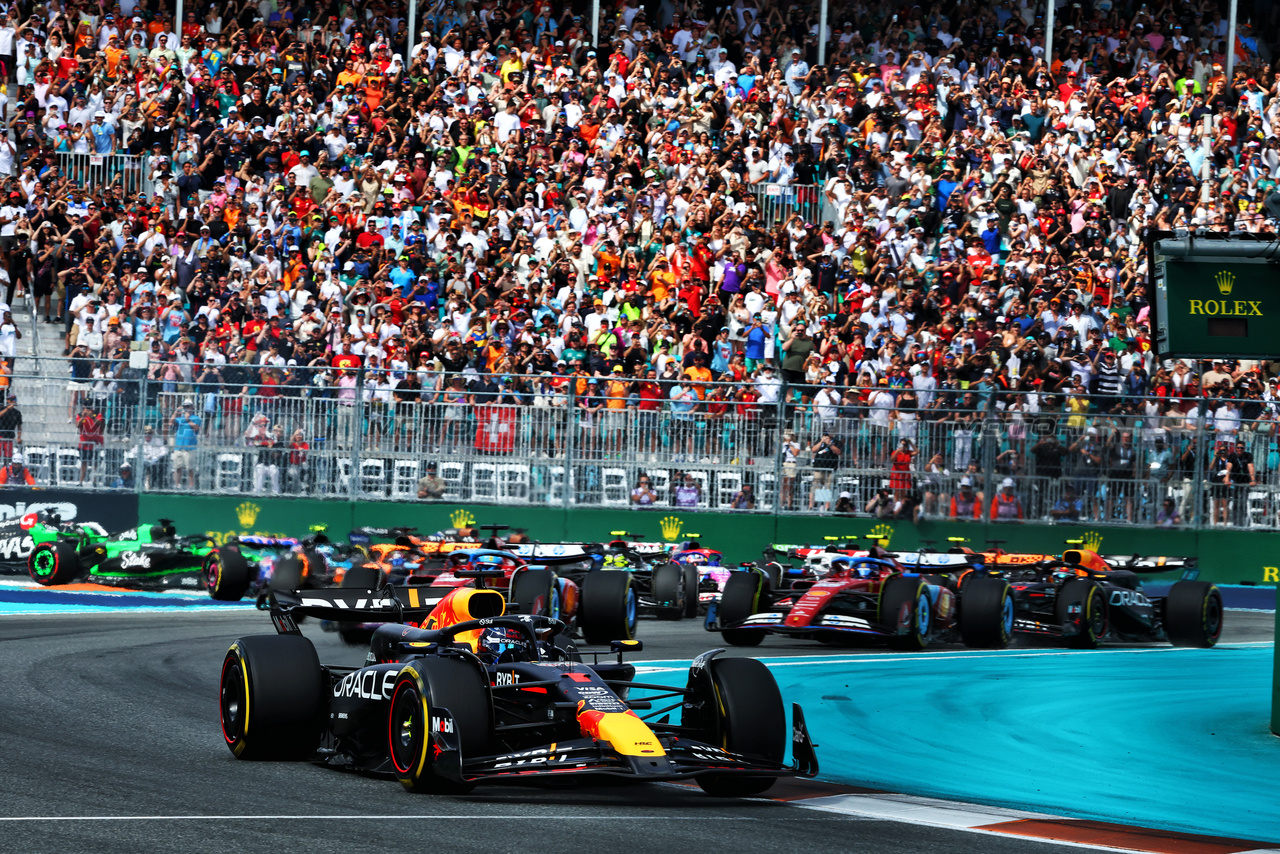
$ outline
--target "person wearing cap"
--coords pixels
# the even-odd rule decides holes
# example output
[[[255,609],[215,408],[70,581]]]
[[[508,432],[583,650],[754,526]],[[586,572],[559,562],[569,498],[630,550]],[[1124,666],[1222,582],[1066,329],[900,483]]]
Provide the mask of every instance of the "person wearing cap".
[[[195,456],[202,423],[201,417],[196,414],[194,398],[187,397],[183,399],[181,404],[170,420],[171,433],[173,437],[172,470],[174,488],[180,490],[184,488],[193,493],[197,487],[197,469]]]
[[[253,489],[255,493],[262,493],[269,479],[272,494],[281,494],[281,471],[286,461],[287,453],[283,439],[283,426],[277,425],[273,428],[267,415],[259,411],[252,418],[243,438],[244,445],[254,449]]]
[[[121,463],[118,469],[118,473],[109,486],[114,489],[132,490],[136,489],[137,484],[132,465],[127,459]]]
[[[1084,503],[1078,496],[1075,486],[1070,480],[1062,483],[1062,497],[1054,504],[1049,513],[1051,519],[1057,521],[1078,522],[1084,520]]]
[[[425,475],[417,481],[417,497],[421,500],[439,500],[444,497],[447,487],[446,483],[438,474],[438,465],[434,462],[428,462]]]
[[[983,514],[983,495],[974,489],[972,478],[964,475],[959,481],[958,490],[952,494],[949,511],[950,518],[957,519],[981,519]]]
[[[989,516],[990,521],[1007,521],[1022,520],[1024,517],[1022,504],[1015,491],[1015,483],[1012,478],[1007,477],[1002,480],[996,493],[991,500]]]
[[[157,433],[152,425],[148,424],[144,426],[142,445],[143,487],[147,489],[164,490],[168,485],[166,474],[168,451],[168,447],[164,439]]]
[[[25,459],[21,453],[15,453],[10,457],[8,462],[0,471],[0,485],[17,486],[35,486],[36,482],[32,473],[25,465]]]
[[[835,470],[839,466],[842,453],[842,445],[831,429],[823,428],[821,435],[807,448],[812,457],[813,472],[808,504],[809,511],[820,509],[829,513],[833,497],[831,487]]]
[[[106,112],[99,110],[93,114],[93,120],[88,129],[92,136],[95,154],[106,155],[114,154],[116,150],[116,134],[114,126],[108,121]]]
[[[1105,450],[1100,440],[1100,435],[1096,426],[1086,426],[1082,434],[1068,447],[1069,459],[1073,461],[1076,474],[1077,489],[1083,500],[1087,501],[1090,518],[1098,518],[1100,506],[1098,486],[1103,466]]]

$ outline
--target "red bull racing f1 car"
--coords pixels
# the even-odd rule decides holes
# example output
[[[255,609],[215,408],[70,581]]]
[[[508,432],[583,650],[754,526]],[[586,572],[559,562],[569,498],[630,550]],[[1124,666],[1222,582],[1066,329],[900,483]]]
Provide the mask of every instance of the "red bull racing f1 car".
[[[456,589],[428,609],[421,605],[421,588],[385,588],[373,596],[340,590],[273,593],[271,616],[278,634],[236,639],[225,656],[220,679],[220,721],[225,744],[238,759],[318,760],[330,766],[395,777],[410,791],[460,794],[481,783],[579,777],[584,783],[607,775],[641,781],[691,779],[713,796],[750,796],[766,791],[779,777],[816,775],[817,762],[800,707],[793,706],[790,726],[777,684],[765,666],[751,659],[720,659],[714,650],[695,659],[683,688],[640,683],[621,653],[642,648],[638,641],[615,641],[616,661],[584,662],[557,619],[536,615],[506,615],[503,595],[482,585],[494,571],[464,569],[479,586]],[[356,668],[322,665],[311,642],[298,632],[296,621],[302,614],[329,619],[386,620],[371,639],[368,665]]]

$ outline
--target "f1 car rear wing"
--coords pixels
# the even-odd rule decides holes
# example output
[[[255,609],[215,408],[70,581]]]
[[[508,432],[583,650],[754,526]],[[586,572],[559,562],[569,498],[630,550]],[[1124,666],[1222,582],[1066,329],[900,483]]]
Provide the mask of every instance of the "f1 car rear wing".
[[[574,561],[603,553],[604,549],[600,543],[526,543],[507,546],[507,550],[526,561],[545,564]]]
[[[275,546],[292,547],[300,544],[300,540],[295,538],[281,537],[273,537],[253,535],[244,535],[236,538],[236,541],[243,544],[255,546]]]
[[[350,542],[359,545],[369,545],[373,538],[391,538],[404,537],[417,532],[416,527],[408,526],[402,526],[385,528],[381,527],[365,526],[350,530],[348,537]]]
[[[1186,572],[1196,569],[1198,562],[1197,557],[1171,556],[1142,556],[1135,554],[1129,555],[1098,555],[1110,568],[1128,570],[1138,573],[1148,573],[1153,574],[1182,571]]]
[[[893,552],[889,555],[905,568],[932,568],[946,571],[983,563],[981,555],[949,553],[923,552],[909,552]]]
[[[274,591],[270,594],[269,607],[272,620],[279,634],[298,634],[295,616],[309,616],[324,620],[351,622],[417,622],[425,619],[447,591],[427,587],[410,586],[406,587],[386,587],[376,591],[345,590],[338,588],[295,591]]]

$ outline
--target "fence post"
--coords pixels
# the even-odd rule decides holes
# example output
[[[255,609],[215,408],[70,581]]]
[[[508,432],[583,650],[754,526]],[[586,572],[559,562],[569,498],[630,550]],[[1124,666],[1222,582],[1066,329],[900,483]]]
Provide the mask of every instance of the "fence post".
[[[143,486],[147,471],[145,445],[146,396],[147,390],[147,370],[143,369],[140,376],[136,380],[138,387],[138,402],[131,427],[134,436],[135,458],[135,492],[139,494],[143,493]],[[197,401],[198,407],[201,402]]]
[[[1204,480],[1208,470],[1205,454],[1205,433],[1207,410],[1207,399],[1202,396],[1197,403],[1197,421],[1196,444],[1194,467],[1192,474],[1192,510],[1194,517],[1194,529],[1198,530],[1205,527],[1203,522],[1204,508]]]
[[[775,404],[775,430],[773,454],[774,486],[775,492],[773,504],[775,516],[781,515],[784,509],[782,505],[783,451],[783,444],[787,428],[787,401],[789,394],[788,383],[784,375],[780,381],[780,389],[778,400]],[[792,491],[796,487],[793,482]],[[794,498],[794,494],[789,497]]]
[[[351,472],[348,484],[348,494],[353,500],[363,495],[363,484],[360,467],[362,444],[364,436],[364,427],[365,409],[363,396],[366,371],[363,363],[357,371],[357,382],[355,392],[354,409],[352,423],[353,436],[351,442],[350,452],[351,462]]]
[[[565,441],[563,495],[563,507],[567,513],[576,502],[573,490],[575,481],[574,472],[574,463],[576,444],[577,415],[576,410],[576,392],[577,378],[571,374],[568,385],[568,393],[566,397]]]

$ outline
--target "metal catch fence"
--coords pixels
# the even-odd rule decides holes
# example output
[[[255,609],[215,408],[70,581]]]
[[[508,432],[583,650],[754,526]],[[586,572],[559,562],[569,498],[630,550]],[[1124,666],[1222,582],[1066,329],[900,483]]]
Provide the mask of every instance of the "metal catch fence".
[[[852,389],[837,403],[822,387],[771,382],[701,383],[672,377],[658,380],[568,378],[241,366],[250,381],[204,382],[210,373],[195,369],[189,382],[149,379],[147,369],[94,360],[70,360],[65,379],[14,373],[0,389],[0,459],[21,452],[36,483],[70,488],[263,494],[700,510],[770,511],[893,517],[915,516],[1153,526],[1280,528],[1280,461],[1274,404],[1261,401],[1174,400],[1138,402],[1096,397],[1088,414],[1065,412],[1054,397],[943,389],[910,396],[905,389]]]
[[[152,194],[153,184],[145,169],[144,158],[138,155],[118,154],[98,154],[58,152],[58,163],[60,171],[70,179],[74,185],[86,188],[104,188],[115,184],[128,198],[140,193]]]

